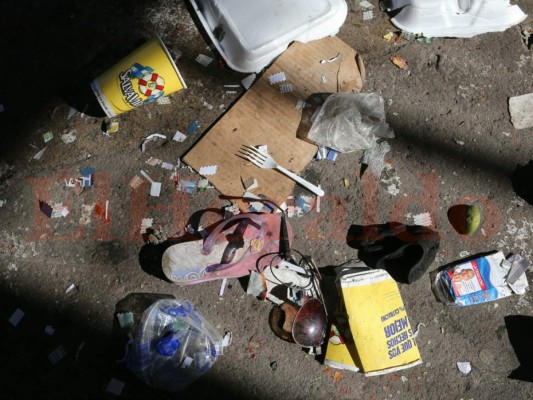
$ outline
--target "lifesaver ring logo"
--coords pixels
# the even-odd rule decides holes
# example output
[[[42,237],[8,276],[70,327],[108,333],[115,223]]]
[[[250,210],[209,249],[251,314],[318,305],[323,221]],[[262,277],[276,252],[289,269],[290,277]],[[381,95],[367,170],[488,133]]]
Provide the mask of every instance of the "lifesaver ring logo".
[[[164,89],[165,82],[162,77],[155,73],[150,73],[142,76],[142,77],[138,82],[140,92],[147,97],[159,95]]]

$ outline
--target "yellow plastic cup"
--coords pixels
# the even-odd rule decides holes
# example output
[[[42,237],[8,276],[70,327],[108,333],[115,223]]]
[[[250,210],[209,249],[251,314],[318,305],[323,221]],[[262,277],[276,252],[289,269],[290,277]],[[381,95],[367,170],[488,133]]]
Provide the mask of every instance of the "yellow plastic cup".
[[[91,82],[91,87],[101,107],[108,117],[113,117],[172,93],[187,87],[178,69],[160,38],[157,35],[103,73]]]

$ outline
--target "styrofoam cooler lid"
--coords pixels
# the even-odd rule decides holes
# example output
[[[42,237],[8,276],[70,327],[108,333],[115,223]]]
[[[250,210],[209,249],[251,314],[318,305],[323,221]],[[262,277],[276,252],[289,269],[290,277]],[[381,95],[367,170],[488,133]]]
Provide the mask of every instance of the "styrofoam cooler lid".
[[[347,5],[345,0],[261,0],[257,1],[243,0],[190,0],[193,7],[209,36],[229,67],[239,72],[258,72],[268,65],[294,41],[307,42],[336,34],[347,16]]]

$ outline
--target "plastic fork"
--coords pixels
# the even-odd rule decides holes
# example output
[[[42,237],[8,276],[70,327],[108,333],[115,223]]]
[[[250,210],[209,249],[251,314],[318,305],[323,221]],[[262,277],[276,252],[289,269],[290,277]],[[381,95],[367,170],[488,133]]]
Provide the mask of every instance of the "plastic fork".
[[[306,188],[318,196],[324,196],[324,192],[321,188],[314,185],[281,166],[268,154],[260,151],[254,147],[245,145],[244,144],[240,150],[243,157],[262,169],[276,169]]]

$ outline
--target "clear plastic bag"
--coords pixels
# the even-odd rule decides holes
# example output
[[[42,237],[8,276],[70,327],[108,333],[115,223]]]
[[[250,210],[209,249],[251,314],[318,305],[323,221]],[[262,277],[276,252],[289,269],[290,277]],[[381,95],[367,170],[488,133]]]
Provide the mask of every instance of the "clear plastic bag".
[[[308,135],[308,139],[319,145],[325,146],[345,153],[360,150],[369,150],[375,147],[377,138],[394,138],[394,132],[385,121],[384,99],[376,93],[335,93],[328,97],[316,115]]]
[[[163,299],[155,302],[144,312],[133,346],[128,355],[128,368],[151,387],[169,391],[182,391],[210,368],[221,354],[223,338],[215,329],[192,305],[188,300]]]

